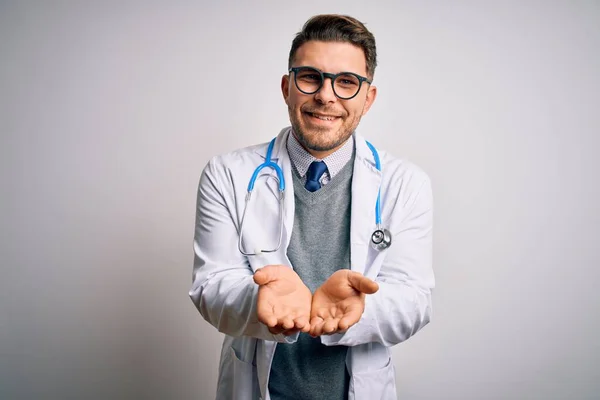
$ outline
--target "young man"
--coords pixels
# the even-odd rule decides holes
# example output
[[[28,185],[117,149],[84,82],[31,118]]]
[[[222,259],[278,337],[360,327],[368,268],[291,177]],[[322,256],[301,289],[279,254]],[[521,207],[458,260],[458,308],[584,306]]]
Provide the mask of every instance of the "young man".
[[[376,65],[375,37],[355,18],[336,15],[322,15],[311,18],[293,40],[289,58],[289,70],[280,83],[292,126],[282,130],[272,144],[265,143],[211,159],[203,172],[198,189],[193,286],[189,294],[203,317],[226,336],[221,353],[217,399],[396,399],[395,379],[390,347],[409,338],[429,322],[434,278],[431,264],[432,240],[432,194],[428,176],[416,166],[375,149],[355,132],[362,116],[366,114],[376,98],[377,89],[371,85]],[[248,197],[249,181],[256,183],[254,192]]]

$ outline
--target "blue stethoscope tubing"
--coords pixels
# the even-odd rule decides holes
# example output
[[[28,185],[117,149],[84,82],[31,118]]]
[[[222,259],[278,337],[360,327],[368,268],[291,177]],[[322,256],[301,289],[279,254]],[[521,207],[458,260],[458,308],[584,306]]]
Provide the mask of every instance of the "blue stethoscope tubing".
[[[273,138],[268,147],[264,163],[260,164],[255,170],[249,182],[248,187],[248,193],[251,194],[255,184],[257,177],[261,170],[267,167],[274,169],[278,176],[279,184],[279,191],[283,193],[285,189],[285,182],[282,169],[275,163],[271,159],[272,152],[275,142],[276,138]]]
[[[277,251],[281,245],[284,218],[283,213],[285,182],[282,169],[276,163],[271,160],[272,153],[276,138],[273,138],[269,144],[264,162],[255,169],[249,181],[242,218],[239,235],[238,248],[241,253],[247,256],[258,255],[262,253],[268,253]],[[247,252],[243,249],[242,242],[242,235],[246,212],[258,175],[263,168],[272,168],[276,173],[278,178],[279,194],[279,211],[280,217],[278,243],[275,249],[265,250],[267,249],[255,249],[254,253]],[[381,186],[378,191],[375,209],[376,230],[372,233],[371,242],[372,246],[379,250],[383,250],[391,245],[391,235],[389,231],[381,227]],[[376,169],[381,172],[381,164],[379,155],[376,149],[370,142],[366,141],[366,143],[373,155]]]
[[[379,228],[381,225],[381,206],[380,201],[381,193],[381,189],[379,186],[377,199],[376,204],[376,211],[375,209],[376,217],[376,226]],[[379,156],[377,150],[370,142],[366,141],[365,142],[372,152],[375,162],[376,169],[381,173],[381,165]]]

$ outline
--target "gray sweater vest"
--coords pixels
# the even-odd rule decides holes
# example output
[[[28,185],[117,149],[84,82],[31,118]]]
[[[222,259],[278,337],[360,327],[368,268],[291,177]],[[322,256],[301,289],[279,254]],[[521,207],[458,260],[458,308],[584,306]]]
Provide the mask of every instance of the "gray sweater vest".
[[[323,283],[338,269],[350,269],[350,231],[351,183],[355,155],[328,184],[314,192],[307,192],[298,173],[294,169],[293,178],[295,201],[295,214],[292,235],[287,254],[296,273],[313,293]],[[345,364],[347,346],[323,346],[319,338],[313,338],[307,334],[301,333],[296,344],[277,344],[271,368],[269,383],[269,391],[272,400],[282,400],[299,399],[306,400],[317,399],[337,400],[347,399],[349,377]]]

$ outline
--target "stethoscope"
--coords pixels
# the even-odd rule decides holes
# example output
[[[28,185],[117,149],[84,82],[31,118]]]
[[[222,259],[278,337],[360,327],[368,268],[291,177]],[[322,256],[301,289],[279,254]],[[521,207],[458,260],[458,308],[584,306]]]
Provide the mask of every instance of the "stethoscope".
[[[255,256],[264,253],[270,253],[278,251],[281,245],[284,221],[284,200],[285,182],[282,169],[275,163],[271,159],[272,152],[276,138],[274,138],[269,144],[264,162],[255,169],[248,184],[247,194],[245,200],[245,204],[240,227],[238,246],[239,251],[246,256]],[[276,172],[279,185],[279,216],[280,214],[278,241],[276,248],[272,249],[264,249],[256,248],[254,253],[247,252],[243,249],[242,240],[245,217],[257,177],[261,170],[266,167],[271,168]],[[375,214],[376,230],[372,233],[370,245],[379,252],[391,246],[392,238],[390,231],[382,227],[381,220],[381,205],[380,198],[381,186],[378,191]],[[376,169],[381,172],[381,165],[379,156],[377,151],[371,143],[367,141],[366,143],[373,155]]]

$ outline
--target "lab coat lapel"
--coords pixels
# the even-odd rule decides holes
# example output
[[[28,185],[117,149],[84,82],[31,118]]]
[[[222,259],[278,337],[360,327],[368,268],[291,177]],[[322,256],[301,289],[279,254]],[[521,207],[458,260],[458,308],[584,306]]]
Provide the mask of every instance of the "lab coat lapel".
[[[364,273],[372,233],[375,229],[376,225],[375,220],[375,210],[378,192],[381,184],[382,178],[381,172],[376,169],[373,155],[366,143],[365,139],[358,135],[355,135],[356,143],[356,154],[355,158],[352,182],[351,227],[350,237],[351,245],[351,269],[360,273]]]

